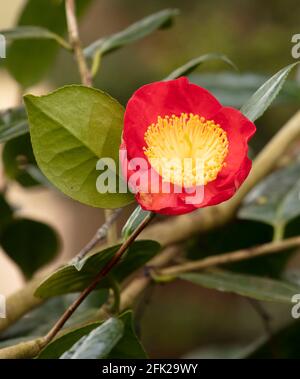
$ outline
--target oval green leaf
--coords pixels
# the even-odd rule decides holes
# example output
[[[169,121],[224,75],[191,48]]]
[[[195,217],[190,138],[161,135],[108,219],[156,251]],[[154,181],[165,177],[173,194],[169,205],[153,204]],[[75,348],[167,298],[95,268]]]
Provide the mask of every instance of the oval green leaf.
[[[115,193],[98,193],[96,183],[100,173],[96,168],[97,163],[100,158],[112,158],[116,165],[116,184],[119,182],[118,170],[119,150],[123,125],[123,107],[115,100],[105,93],[99,90],[82,86],[74,85],[63,87],[48,95],[39,97],[28,95],[24,98],[28,114],[32,144],[37,163],[44,174],[52,183],[64,193],[74,199],[88,205],[103,208],[117,208],[127,205],[134,199],[131,193],[118,193],[118,187]]]

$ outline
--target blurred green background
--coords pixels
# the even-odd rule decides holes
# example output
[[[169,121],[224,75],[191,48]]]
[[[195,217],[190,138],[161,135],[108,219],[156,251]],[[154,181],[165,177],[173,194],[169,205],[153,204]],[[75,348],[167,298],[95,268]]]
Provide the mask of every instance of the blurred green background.
[[[149,1],[127,0],[95,0],[81,20],[82,41],[87,45],[100,37],[120,30],[135,21],[151,13],[166,8],[178,8],[180,13],[171,29],[157,32],[143,40],[118,51],[105,57],[94,83],[95,87],[105,90],[125,105],[127,100],[138,87],[149,82],[160,80],[177,67],[194,57],[211,52],[217,52],[225,54],[236,64],[241,73],[256,73],[270,76],[293,61],[291,54],[291,38],[293,34],[300,33],[300,0],[267,0],[263,2],[258,0],[216,0],[212,1],[198,0],[153,0]],[[240,297],[207,290],[185,283],[176,282],[168,285],[160,285],[149,290],[137,306],[137,327],[150,357],[171,358],[186,356],[191,357],[219,355],[227,355],[261,337],[265,332],[262,320],[248,300]],[[299,101],[272,107],[257,124],[258,132],[252,143],[253,151],[258,151],[283,124],[299,107]],[[78,72],[71,55],[66,52],[60,52],[54,67],[45,78],[49,84],[53,88],[69,83],[79,82]],[[289,306],[262,304],[272,316],[271,325],[275,328],[291,319]],[[250,223],[246,226],[248,246],[270,240],[271,234],[267,227],[259,225],[259,233]],[[197,70],[198,74],[211,73],[218,73],[232,70],[222,62],[206,63]],[[188,251],[193,250],[194,257],[200,256],[206,247],[202,243],[206,236],[199,236],[185,246]],[[219,234],[221,240],[229,242],[238,235],[222,229]],[[240,248],[241,241],[237,240],[233,248]],[[258,260],[256,264],[265,264]],[[201,84],[201,76],[197,81]]]

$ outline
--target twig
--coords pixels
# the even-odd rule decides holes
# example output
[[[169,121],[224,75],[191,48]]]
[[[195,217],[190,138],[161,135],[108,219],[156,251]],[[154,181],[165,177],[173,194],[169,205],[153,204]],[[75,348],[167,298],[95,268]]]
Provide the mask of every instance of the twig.
[[[83,248],[73,260],[72,263],[75,264],[79,262],[81,260],[99,243],[105,239],[109,230],[114,223],[115,223],[119,216],[122,211],[122,207],[118,209],[114,210],[107,219],[105,223],[98,229],[94,236],[87,245],[83,247]]]
[[[78,25],[76,15],[76,11],[75,0],[66,0],[65,4],[67,21],[69,36],[70,43],[73,49],[77,61],[82,83],[87,86],[92,86],[92,76],[87,64],[87,62],[83,52],[79,35]]]
[[[267,243],[256,247],[236,251],[218,255],[212,256],[199,260],[189,262],[169,267],[160,271],[158,275],[166,276],[170,276],[177,275],[182,273],[200,270],[211,267],[219,265],[226,264],[249,259],[265,255],[270,254],[278,253],[286,249],[300,246],[300,236],[296,236],[298,237],[294,237],[280,241]]]
[[[101,270],[94,279],[89,286],[85,288],[79,296],[69,307],[46,336],[44,340],[45,345],[52,341],[52,340],[62,328],[67,321],[72,315],[79,306],[90,293],[94,290],[101,280],[107,276],[111,270],[115,267],[129,247],[133,243],[137,237],[142,231],[150,222],[154,216],[152,213],[147,216],[139,226],[121,246],[113,257]]]

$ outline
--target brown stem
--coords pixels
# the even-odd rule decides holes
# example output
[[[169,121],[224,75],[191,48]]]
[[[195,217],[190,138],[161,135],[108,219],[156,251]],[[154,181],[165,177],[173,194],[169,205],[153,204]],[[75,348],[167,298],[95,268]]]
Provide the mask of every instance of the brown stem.
[[[79,33],[78,24],[76,16],[76,11],[75,0],[66,0],[65,4],[67,23],[69,35],[69,40],[74,52],[78,65],[79,72],[81,77],[82,84],[88,86],[92,86],[92,76],[82,49]]]
[[[249,259],[268,254],[272,254],[280,252],[286,249],[300,246],[300,236],[296,236],[298,237],[294,237],[280,241],[267,243],[256,247],[236,251],[218,255],[212,256],[199,260],[185,263],[178,265],[172,266],[160,271],[159,275],[167,276],[171,276],[176,275],[187,272],[201,270],[206,268],[223,264],[231,263],[244,260]]]
[[[111,270],[115,267],[122,257],[123,255],[141,232],[150,222],[155,214],[149,214],[143,221],[139,226],[122,245],[110,261],[104,266],[91,283],[87,288],[85,288],[79,296],[69,307],[46,336],[44,340],[44,344],[47,345],[57,334],[62,328],[67,321],[83,301],[96,287],[102,279],[108,275]]]

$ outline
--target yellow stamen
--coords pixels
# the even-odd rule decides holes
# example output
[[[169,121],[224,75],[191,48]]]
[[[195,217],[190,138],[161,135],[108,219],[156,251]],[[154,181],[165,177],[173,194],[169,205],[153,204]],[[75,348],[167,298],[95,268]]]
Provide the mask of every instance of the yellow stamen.
[[[162,176],[163,180],[182,186],[204,185],[216,179],[218,174],[225,165],[224,161],[228,153],[228,141],[226,132],[217,124],[212,120],[208,120],[198,115],[182,113],[179,117],[174,115],[162,117],[159,116],[156,123],[151,124],[148,128],[144,136],[146,144],[144,151],[152,167]]]

